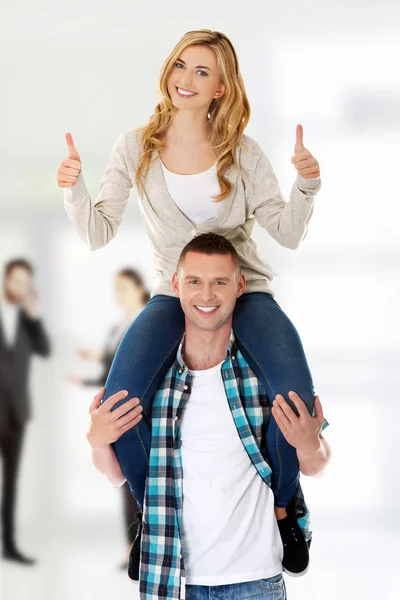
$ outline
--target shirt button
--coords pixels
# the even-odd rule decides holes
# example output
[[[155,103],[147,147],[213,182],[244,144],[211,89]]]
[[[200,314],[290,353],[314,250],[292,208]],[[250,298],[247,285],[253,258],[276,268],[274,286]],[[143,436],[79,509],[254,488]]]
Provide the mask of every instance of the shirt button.
[[[179,369],[178,372],[180,374],[182,374],[182,369]]]
[[[186,390],[188,389],[188,385],[185,384],[183,389]]]
[[[191,233],[193,234],[191,235],[196,235],[197,232],[196,229],[192,229]]]

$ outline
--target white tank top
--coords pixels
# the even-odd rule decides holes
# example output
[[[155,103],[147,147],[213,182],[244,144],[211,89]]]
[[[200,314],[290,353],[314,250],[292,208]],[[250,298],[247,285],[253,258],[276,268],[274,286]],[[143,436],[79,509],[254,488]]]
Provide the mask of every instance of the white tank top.
[[[186,175],[177,174],[169,171],[161,161],[164,178],[170,195],[177,206],[186,217],[194,224],[208,220],[214,219],[219,213],[223,206],[223,201],[216,202],[211,196],[216,196],[221,192],[217,176],[217,163],[215,163],[207,170],[198,174]]]
[[[185,565],[186,583],[196,585],[220,585],[237,583],[272,577],[282,572],[283,546],[274,511],[274,494],[258,473],[240,439],[227,399],[221,374],[221,364],[210,369],[192,372],[194,376],[191,394],[183,412],[181,426],[181,445],[183,474],[182,537],[182,548]]]

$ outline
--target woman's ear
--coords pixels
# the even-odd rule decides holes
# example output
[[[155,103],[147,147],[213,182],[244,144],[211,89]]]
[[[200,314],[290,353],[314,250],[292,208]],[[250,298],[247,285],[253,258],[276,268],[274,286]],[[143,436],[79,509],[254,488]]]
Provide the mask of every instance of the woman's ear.
[[[222,83],[221,83],[217,91],[214,96],[214,98],[220,98],[225,94],[226,90],[226,85]]]

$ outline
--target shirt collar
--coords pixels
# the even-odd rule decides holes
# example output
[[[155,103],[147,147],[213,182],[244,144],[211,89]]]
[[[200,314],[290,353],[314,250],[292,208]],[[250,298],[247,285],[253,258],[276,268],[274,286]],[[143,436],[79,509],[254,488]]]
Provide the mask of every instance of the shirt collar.
[[[183,346],[185,337],[185,333],[182,338],[177,351],[176,360],[176,364],[179,374],[180,374],[186,370],[189,371],[189,370],[183,359]],[[231,329],[230,336],[226,349],[227,353],[225,359],[229,357],[229,358],[236,357],[237,349],[237,344],[233,329]]]
[[[9,302],[5,296],[0,296],[0,307],[10,312],[16,312],[19,310],[20,306],[16,304]]]

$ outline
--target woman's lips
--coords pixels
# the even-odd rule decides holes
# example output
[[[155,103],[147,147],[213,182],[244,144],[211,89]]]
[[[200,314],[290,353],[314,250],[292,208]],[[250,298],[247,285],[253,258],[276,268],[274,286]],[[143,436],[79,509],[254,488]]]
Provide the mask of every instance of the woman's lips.
[[[180,98],[191,98],[198,94],[196,93],[192,92],[189,91],[191,90],[186,90],[184,91],[190,92],[185,94],[180,92],[179,90],[185,90],[182,88],[178,88],[179,87],[175,86],[176,91]]]

